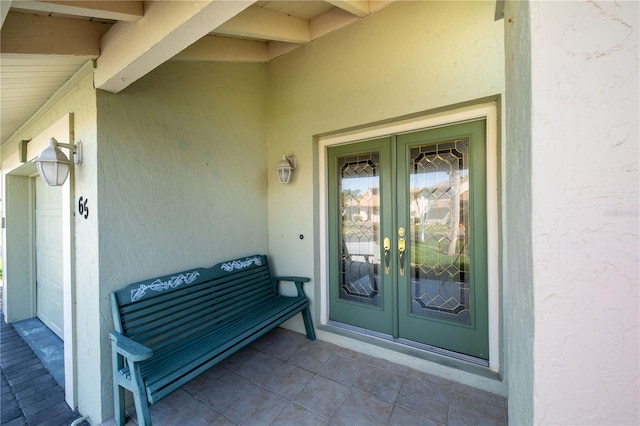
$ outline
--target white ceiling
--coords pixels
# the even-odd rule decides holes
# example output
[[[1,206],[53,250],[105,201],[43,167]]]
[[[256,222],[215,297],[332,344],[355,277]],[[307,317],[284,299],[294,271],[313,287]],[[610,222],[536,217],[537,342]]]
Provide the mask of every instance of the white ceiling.
[[[95,61],[94,80],[96,88],[117,93],[167,60],[203,61],[266,62],[312,40],[351,23],[380,9],[392,1],[325,0],[267,1],[221,0],[191,1],[122,1],[0,0],[2,27],[0,33],[0,143],[4,143],[13,134],[67,81],[88,61]]]

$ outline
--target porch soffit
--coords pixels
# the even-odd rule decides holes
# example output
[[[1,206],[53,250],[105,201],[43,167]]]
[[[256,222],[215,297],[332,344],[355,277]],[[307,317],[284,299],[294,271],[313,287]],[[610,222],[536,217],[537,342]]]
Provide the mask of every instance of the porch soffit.
[[[1,0],[0,5],[0,145],[4,143],[42,107],[50,97],[88,61],[95,61],[94,79],[96,88],[117,93],[168,60],[226,62],[267,62],[313,40],[381,9],[395,0],[321,0],[267,1],[243,0],[167,1],[15,0]]]

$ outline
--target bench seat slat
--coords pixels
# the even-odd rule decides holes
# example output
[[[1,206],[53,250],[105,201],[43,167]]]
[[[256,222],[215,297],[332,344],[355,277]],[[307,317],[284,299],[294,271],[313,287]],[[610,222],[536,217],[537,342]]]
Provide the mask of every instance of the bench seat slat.
[[[287,298],[284,301],[285,296],[280,296],[279,298],[271,300],[269,304],[264,304],[257,308],[250,311],[242,311],[243,315],[236,314],[233,318],[229,318],[221,323],[208,323],[198,324],[196,331],[187,335],[182,336],[178,339],[169,340],[164,344],[160,344],[154,347],[156,354],[152,360],[163,358],[163,354],[173,348],[179,352],[185,347],[186,342],[195,341],[199,344],[203,344],[202,335],[209,335],[211,338],[222,337],[232,332],[238,321],[243,321],[248,323],[261,321],[268,318],[267,312],[275,306],[277,310],[283,310],[289,307],[294,310],[302,309],[304,305],[308,303],[306,299],[300,298]]]
[[[141,365],[143,376],[148,376],[147,383],[149,388],[161,387],[156,383],[161,383],[166,377],[179,376],[188,371],[184,366],[194,364],[198,365],[214,354],[224,352],[227,347],[235,345],[237,336],[257,327],[261,328],[264,323],[272,323],[279,320],[284,316],[294,316],[298,311],[298,306],[287,302],[276,304],[248,320],[244,317],[239,317],[225,325],[225,330],[215,334],[200,334],[176,343],[155,354],[153,358]],[[168,360],[171,364],[171,370],[166,365]]]
[[[217,284],[211,287],[210,282],[203,282],[191,285],[191,287],[183,292],[176,292],[165,295],[159,295],[144,301],[139,302],[141,306],[135,307],[130,306],[121,309],[122,313],[129,321],[134,322],[138,321],[147,322],[149,317],[153,318],[159,311],[171,310],[183,304],[196,300],[196,301],[205,300],[209,297],[223,297],[227,294],[236,292],[240,289],[249,290],[254,286],[268,292],[271,287],[263,285],[265,278],[261,276],[249,276],[246,280],[240,279],[229,281],[222,285]],[[275,289],[270,290],[275,293]]]
[[[191,301],[197,301],[215,296],[220,297],[237,290],[239,283],[243,289],[249,290],[253,285],[265,291],[269,291],[269,287],[262,285],[265,279],[264,273],[257,276],[253,276],[249,276],[244,279],[239,279],[229,280],[222,284],[217,284],[214,288],[206,282],[191,285],[191,287],[183,292],[175,294],[160,295],[152,299],[140,302],[140,306],[129,306],[121,308],[122,315],[126,317],[128,322],[132,324],[139,322],[145,323],[157,317],[160,312],[176,310],[180,306]],[[275,288],[271,292],[276,293]]]
[[[275,293],[266,292],[254,290],[244,295],[240,292],[226,299],[219,303],[219,299],[214,298],[204,303],[192,305],[187,309],[180,312],[173,312],[166,316],[158,318],[154,321],[134,328],[130,327],[128,321],[123,327],[130,336],[142,342],[152,342],[155,337],[163,335],[167,333],[178,334],[189,331],[194,322],[202,318],[206,319],[217,316],[222,320],[224,317],[240,308],[244,308],[248,303],[247,299],[256,301],[252,305],[261,303],[276,296]]]
[[[266,256],[256,255],[218,264],[211,268],[200,268],[135,283],[113,293],[111,297],[115,330],[119,332],[112,335],[114,381],[115,419],[118,426],[125,422],[123,388],[133,391],[139,424],[150,425],[148,405],[154,403],[298,313],[302,314],[308,339],[315,340],[315,335],[309,309],[309,301],[304,294],[301,283],[308,282],[308,278],[287,277],[283,280],[295,282],[298,296],[283,296],[278,294],[277,284],[270,270]],[[139,347],[147,355],[142,357],[126,350],[126,342]],[[116,342],[122,342],[119,349]]]
[[[173,317],[166,323],[156,324],[152,327],[148,327],[142,330],[129,331],[130,336],[143,343],[152,346],[161,341],[171,339],[176,335],[179,339],[181,335],[192,333],[194,325],[198,325],[203,322],[208,322],[212,321],[223,322],[227,318],[236,315],[238,311],[246,308],[248,304],[251,306],[258,306],[277,296],[273,295],[265,295],[265,297],[260,297],[256,303],[249,303],[245,300],[237,300],[234,305],[225,306],[224,309],[220,309],[203,308],[199,310],[188,312],[179,317]]]
[[[156,358],[162,357],[164,353],[174,348],[179,351],[181,347],[184,347],[185,342],[196,341],[201,345],[203,341],[199,336],[206,335],[210,336],[210,339],[227,338],[226,335],[232,332],[234,327],[239,323],[247,323],[258,322],[268,317],[269,310],[275,309],[282,310],[290,307],[293,310],[301,308],[307,301],[303,299],[289,300],[276,299],[269,304],[261,307],[250,312],[244,312],[244,315],[237,315],[236,317],[227,319],[225,322],[213,324],[203,324],[198,333],[193,333],[178,340],[174,340],[169,344],[162,347],[156,347]]]

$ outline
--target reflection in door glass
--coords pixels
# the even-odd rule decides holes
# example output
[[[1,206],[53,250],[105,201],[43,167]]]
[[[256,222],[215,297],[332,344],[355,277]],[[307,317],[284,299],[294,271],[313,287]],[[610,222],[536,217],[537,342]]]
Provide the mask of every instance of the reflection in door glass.
[[[380,306],[379,279],[380,249],[379,245],[380,219],[380,204],[379,153],[373,152],[364,154],[352,155],[337,158],[338,205],[339,241],[339,298],[366,304]]]
[[[464,324],[471,324],[471,292],[469,244],[470,240],[469,217],[469,193],[468,139],[462,139],[410,148],[409,168],[410,172],[409,182],[410,216],[411,295],[411,312],[421,316],[442,319]]]

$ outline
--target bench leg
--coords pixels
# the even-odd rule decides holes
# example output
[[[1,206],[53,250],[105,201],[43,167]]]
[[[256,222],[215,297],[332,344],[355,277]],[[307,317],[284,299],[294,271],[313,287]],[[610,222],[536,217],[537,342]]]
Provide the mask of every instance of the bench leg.
[[[119,371],[124,365],[123,358],[114,351],[113,350],[112,356],[113,378],[114,402],[114,419],[117,426],[125,426],[125,396],[124,389],[119,383],[120,375]]]
[[[138,391],[134,391],[134,398],[136,410],[137,418],[137,422],[139,426],[150,426],[152,425],[149,408],[146,397],[144,393],[142,394]]]
[[[135,374],[132,375],[134,387],[133,394],[137,417],[137,422],[139,426],[150,426],[152,425],[149,408],[146,392],[144,388],[143,381],[139,369],[135,368]]]
[[[121,386],[114,382],[114,412],[115,422],[117,426],[125,426],[125,397],[124,390]],[[114,381],[117,380],[114,376]]]
[[[306,331],[307,338],[310,340],[316,340],[315,332],[310,312],[308,308],[304,309],[301,313],[302,314],[305,327]]]

